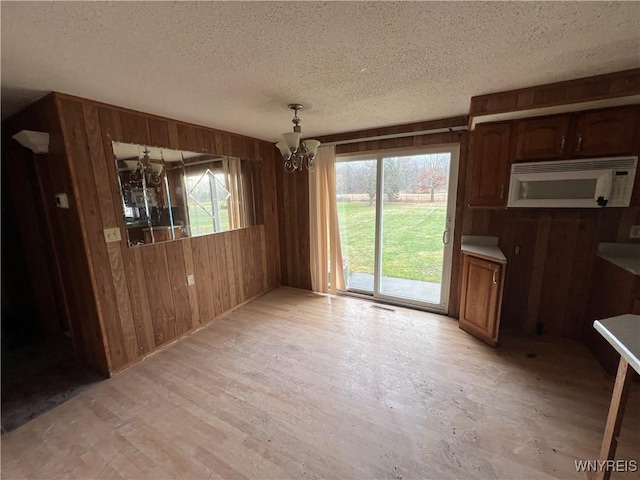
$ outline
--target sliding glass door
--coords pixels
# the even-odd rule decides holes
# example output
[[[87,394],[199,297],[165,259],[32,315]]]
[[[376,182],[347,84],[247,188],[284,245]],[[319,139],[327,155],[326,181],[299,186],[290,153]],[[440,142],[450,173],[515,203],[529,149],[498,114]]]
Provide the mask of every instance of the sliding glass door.
[[[458,145],[416,151],[342,158],[336,160],[336,188],[339,224],[346,284],[346,290],[396,302],[419,305],[446,312],[448,307],[448,295],[451,266],[453,227],[458,160]]]

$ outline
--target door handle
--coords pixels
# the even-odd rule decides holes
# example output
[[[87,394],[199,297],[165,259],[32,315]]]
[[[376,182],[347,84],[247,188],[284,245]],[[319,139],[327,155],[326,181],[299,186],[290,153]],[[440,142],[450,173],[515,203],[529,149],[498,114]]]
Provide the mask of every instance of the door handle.
[[[444,244],[448,244],[449,242],[449,237],[448,233],[450,231],[447,229],[446,228],[443,232],[442,239],[442,243]]]
[[[493,284],[496,285],[497,283],[497,269],[494,269],[493,272]]]
[[[579,134],[577,140],[577,144],[576,151],[580,151],[583,138],[581,134]]]
[[[565,145],[566,141],[566,137],[562,135],[561,140],[560,153],[564,153]]]

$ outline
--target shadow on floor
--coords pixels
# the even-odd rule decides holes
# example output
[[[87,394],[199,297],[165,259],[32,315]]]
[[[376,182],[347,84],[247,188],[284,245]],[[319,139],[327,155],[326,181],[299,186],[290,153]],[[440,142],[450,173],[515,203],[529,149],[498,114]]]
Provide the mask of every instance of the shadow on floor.
[[[104,380],[102,376],[88,369],[77,362],[70,339],[62,335],[41,340],[35,343],[23,344],[13,344],[3,335],[2,343],[1,386],[1,426],[3,434],[16,428],[62,403],[90,387],[97,382]]]

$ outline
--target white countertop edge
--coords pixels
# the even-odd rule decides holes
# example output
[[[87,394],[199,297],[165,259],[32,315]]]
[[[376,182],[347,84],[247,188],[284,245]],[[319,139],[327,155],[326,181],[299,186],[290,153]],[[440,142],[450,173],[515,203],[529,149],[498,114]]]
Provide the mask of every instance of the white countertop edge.
[[[472,254],[476,254],[485,257],[490,258],[502,263],[506,263],[506,258],[502,251],[498,248],[498,237],[486,236],[466,236],[462,236],[461,250]]]
[[[626,346],[624,342],[613,334],[602,322],[607,322],[613,320],[625,320],[626,317],[631,317],[631,321],[636,321],[640,322],[640,315],[622,315],[620,316],[594,321],[594,327],[632,367],[636,372],[640,374],[640,359]],[[631,339],[631,341],[639,341],[639,339]]]
[[[633,259],[625,257],[621,257],[608,254],[604,253],[598,253],[597,256],[633,274],[633,275],[640,276],[640,260]]]

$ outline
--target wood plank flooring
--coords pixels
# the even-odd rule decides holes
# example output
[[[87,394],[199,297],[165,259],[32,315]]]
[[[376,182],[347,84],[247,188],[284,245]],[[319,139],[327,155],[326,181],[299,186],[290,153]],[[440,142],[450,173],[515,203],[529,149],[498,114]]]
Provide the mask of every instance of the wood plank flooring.
[[[597,459],[613,383],[584,346],[572,341],[506,337],[501,348],[493,349],[462,332],[451,318],[399,308],[388,312],[360,299],[320,296],[301,290],[279,288],[2,437],[2,477],[9,478],[389,478],[397,480],[416,478],[586,478],[576,472],[574,460]],[[635,384],[631,394],[616,458],[637,459],[640,451],[640,392]],[[639,478],[637,473],[614,474],[613,478]]]

